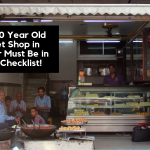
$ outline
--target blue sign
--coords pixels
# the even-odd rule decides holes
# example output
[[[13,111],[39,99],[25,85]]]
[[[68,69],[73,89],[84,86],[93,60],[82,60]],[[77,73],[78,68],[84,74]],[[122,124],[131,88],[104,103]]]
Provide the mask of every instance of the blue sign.
[[[150,66],[150,62],[147,62],[147,66]]]

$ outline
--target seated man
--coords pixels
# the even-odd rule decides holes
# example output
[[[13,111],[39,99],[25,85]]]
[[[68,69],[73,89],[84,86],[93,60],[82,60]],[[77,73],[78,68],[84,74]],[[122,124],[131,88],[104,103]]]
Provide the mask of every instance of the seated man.
[[[12,100],[11,97],[7,96],[5,98],[4,109],[5,107],[5,112],[8,116],[9,114],[9,108]]]
[[[42,116],[47,124],[48,124],[48,119],[50,112],[51,104],[51,100],[49,96],[45,95],[45,88],[43,87],[39,87],[38,90],[39,97],[38,95],[35,99],[34,107],[37,107],[38,113],[38,114]]]
[[[9,126],[17,125],[17,123],[20,124],[20,122],[18,118],[16,117],[10,116],[9,118],[9,116],[5,114],[4,103],[4,101],[5,95],[3,91],[0,91],[0,130],[6,128],[11,127]]]
[[[38,114],[37,108],[36,107],[32,107],[31,110],[31,115],[33,118],[34,123],[38,123],[37,124],[39,123],[42,124],[46,124],[45,120],[39,115]]]
[[[16,100],[12,101],[9,109],[10,115],[15,116],[16,116],[20,119],[22,119],[24,114],[26,113],[26,104],[22,99],[21,101],[22,97],[22,96],[19,92],[16,96]]]

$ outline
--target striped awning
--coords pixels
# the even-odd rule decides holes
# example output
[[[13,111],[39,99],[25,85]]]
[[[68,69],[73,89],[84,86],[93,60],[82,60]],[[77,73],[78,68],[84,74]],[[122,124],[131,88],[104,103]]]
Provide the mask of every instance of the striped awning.
[[[50,14],[57,15],[55,14],[66,15],[64,14],[73,15],[82,15],[80,14],[87,15],[98,15],[96,14],[105,15],[103,14],[114,15],[150,15],[150,4],[48,4],[45,3],[35,4],[11,4],[6,3],[8,4],[1,3],[0,6],[0,15],[4,15],[2,14],[8,15],[12,15],[10,14],[17,15],[27,15],[27,14],[31,15],[35,14],[35,13],[39,15],[42,14],[48,15]]]

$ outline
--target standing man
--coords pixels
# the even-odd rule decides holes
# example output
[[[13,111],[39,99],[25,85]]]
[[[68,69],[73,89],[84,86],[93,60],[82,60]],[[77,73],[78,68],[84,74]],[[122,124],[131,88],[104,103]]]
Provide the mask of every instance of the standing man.
[[[5,94],[3,91],[0,91],[0,130],[6,128],[11,127],[9,126],[17,125],[17,123],[20,124],[20,122],[18,118],[16,117],[14,117],[10,116],[9,118],[9,116],[5,114],[4,104]]]
[[[5,112],[8,116],[9,114],[9,108],[12,100],[11,97],[7,96],[5,98],[4,109],[5,107]]]
[[[110,64],[109,67],[110,75],[109,75],[104,78],[103,85],[126,85],[126,84],[122,76],[123,75],[121,75],[117,73],[116,72],[116,66],[114,64]],[[110,110],[108,107],[106,110],[105,108],[105,113],[108,114],[110,114]],[[118,110],[117,108],[116,111]]]
[[[10,115],[12,115],[16,116],[21,119],[23,118],[23,116],[26,112],[26,103],[22,100],[20,99],[22,99],[22,95],[19,93],[17,93],[16,96],[16,100],[12,101],[9,109]]]
[[[116,68],[114,64],[110,64],[109,67],[110,75],[109,75],[104,78],[103,85],[126,85],[126,84],[122,76],[123,75],[121,75],[117,73],[116,72]]]
[[[42,116],[46,123],[48,124],[48,119],[50,111],[51,105],[51,100],[49,96],[45,95],[45,88],[43,87],[39,87],[38,90],[39,97],[38,95],[35,99],[34,107],[37,107],[38,113],[41,117]]]

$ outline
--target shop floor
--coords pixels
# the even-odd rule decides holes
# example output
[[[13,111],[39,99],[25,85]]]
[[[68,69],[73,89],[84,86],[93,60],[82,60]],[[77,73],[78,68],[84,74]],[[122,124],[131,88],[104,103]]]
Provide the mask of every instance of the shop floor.
[[[95,150],[150,150],[150,141],[144,142],[132,142],[131,139],[131,135],[132,133],[117,133],[119,134],[115,133],[87,133],[87,136],[95,136]],[[65,117],[53,117],[52,125],[53,124],[54,124],[59,128],[61,126],[60,121],[65,119]],[[122,135],[124,134],[124,136]]]
[[[95,137],[95,150],[150,150],[150,141],[144,142],[132,142],[131,140],[131,136],[119,136],[115,134],[117,133],[98,133],[96,134],[90,133],[86,135],[94,135]],[[129,135],[129,133],[127,133],[125,134]]]

